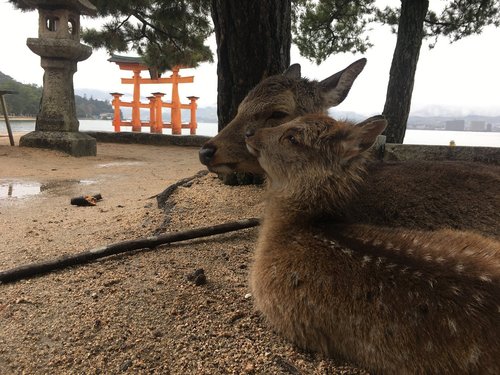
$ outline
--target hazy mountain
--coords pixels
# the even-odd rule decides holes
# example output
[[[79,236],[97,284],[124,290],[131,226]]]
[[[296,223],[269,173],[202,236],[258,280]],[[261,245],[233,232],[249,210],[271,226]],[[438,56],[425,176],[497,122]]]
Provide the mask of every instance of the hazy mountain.
[[[20,116],[27,116],[34,117],[38,113],[42,94],[42,87],[32,84],[24,84],[17,81],[11,77],[0,72],[0,90],[6,90],[18,92],[16,94],[10,95],[6,95],[5,98],[7,105],[8,111],[12,114]],[[100,114],[113,112],[112,108],[108,101],[98,100],[96,97],[75,95],[76,112],[78,118],[98,118]]]
[[[500,128],[500,109],[494,108],[481,110],[479,114],[474,114],[473,109],[449,106],[429,105],[412,111],[408,121],[409,126],[425,125],[430,128],[435,127],[442,127],[445,121],[454,120],[463,120],[467,123],[471,121],[483,121]],[[17,114],[33,115],[38,111],[41,89],[38,85],[25,85],[0,72],[0,89],[16,91],[20,94],[6,96],[10,112]],[[102,113],[112,113],[113,111],[110,105],[112,98],[109,92],[95,89],[75,89],[78,117],[88,117],[97,116]],[[346,119],[357,123],[370,116],[350,111],[344,111],[334,108],[329,110],[330,115],[338,119]],[[197,118],[199,122],[217,123],[217,109],[214,105],[207,107],[198,107]],[[130,108],[121,108],[124,118],[130,119],[132,113]],[[189,111],[183,109],[182,114],[183,122],[188,122],[190,117]],[[141,118],[149,119],[149,110],[141,108]],[[164,110],[164,121],[170,121],[170,111]]]
[[[435,123],[443,123],[447,121],[454,120],[463,120],[467,123],[471,121],[483,121],[486,123],[496,124],[500,124],[500,116],[487,116],[477,115],[457,116],[453,115],[447,116],[417,116],[411,115],[408,121],[408,124]]]
[[[112,97],[109,92],[103,91],[104,90],[90,89],[75,89],[75,94],[83,97],[96,99],[98,100],[110,102],[112,99]]]
[[[498,117],[500,114],[500,108],[493,108],[495,107],[477,109],[469,107],[448,106],[438,105],[426,105],[428,106],[420,107],[411,110],[411,116],[418,117],[459,117],[461,118],[471,116]]]
[[[467,125],[472,121],[483,121],[487,124],[497,125],[497,127],[500,127],[500,115],[492,116],[473,114],[469,114],[463,115],[457,112],[454,108],[450,108],[438,106],[428,106],[430,107],[425,107],[418,111],[411,113],[408,120],[408,126],[411,127],[421,125],[426,125],[427,128],[443,128],[446,121],[457,120],[464,120]],[[370,116],[360,114],[355,112],[343,111],[335,109],[329,109],[329,115],[337,119],[346,119],[354,122],[358,122],[363,120]]]

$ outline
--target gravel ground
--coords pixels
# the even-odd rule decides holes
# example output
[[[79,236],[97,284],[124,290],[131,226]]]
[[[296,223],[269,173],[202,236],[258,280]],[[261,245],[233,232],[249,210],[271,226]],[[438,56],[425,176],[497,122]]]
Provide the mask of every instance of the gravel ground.
[[[0,285],[0,374],[246,374],[367,374],[362,370],[301,351],[270,330],[259,313],[254,310],[247,282],[248,270],[258,229],[252,229],[184,242],[107,258],[93,263],[10,284]],[[0,271],[18,265],[84,250],[122,240],[226,222],[231,220],[261,216],[263,188],[254,186],[234,187],[224,186],[212,173],[197,179],[189,186],[178,188],[170,198],[166,210],[158,210],[154,196],[171,184],[202,169],[197,160],[197,150],[192,148],[105,144],[98,144],[98,157],[75,159],[56,152],[8,147],[0,144],[0,192],[4,192],[9,182],[14,193],[18,182],[41,182],[41,193],[27,198],[0,197]],[[71,196],[99,193],[105,198],[94,207],[69,206]]]

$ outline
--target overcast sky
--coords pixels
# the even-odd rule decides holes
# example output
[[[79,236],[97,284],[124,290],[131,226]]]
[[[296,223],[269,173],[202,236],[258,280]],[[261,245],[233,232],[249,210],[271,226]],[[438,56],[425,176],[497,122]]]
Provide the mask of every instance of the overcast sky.
[[[445,39],[440,39],[436,47],[430,51],[424,41],[418,65],[412,103],[412,113],[418,113],[425,109],[429,115],[429,110],[448,107],[462,114],[500,115],[500,28],[489,27],[480,35],[472,36],[452,44]],[[313,79],[323,79],[335,73],[357,59],[365,56],[368,60],[368,64],[355,83],[348,97],[337,109],[367,114],[380,113],[383,108],[392,57],[397,37],[391,33],[389,27],[377,27],[368,34],[374,46],[363,55],[341,54],[331,57],[319,66],[299,56],[297,48],[292,46],[292,63],[300,62],[303,75]],[[5,0],[0,0],[0,71],[24,83],[42,84],[43,71],[40,65],[40,59],[26,47],[27,37],[37,37],[38,29],[38,12],[21,13]],[[106,92],[117,92],[131,93],[131,85],[120,85],[120,77],[126,77],[129,73],[119,70],[117,65],[107,62],[108,56],[104,50],[95,51],[89,59],[78,64],[78,71],[74,77],[75,88],[85,88],[102,90]],[[202,64],[198,69],[182,70],[181,75],[195,75],[195,83],[180,85],[180,96],[200,95],[199,105],[204,106],[215,105],[217,85],[216,64]],[[145,86],[141,94],[145,96],[154,91],[170,91],[170,87],[158,90],[158,86]],[[85,17],[81,21],[83,27],[96,25],[98,21]],[[209,42],[215,56],[215,42],[213,37]],[[396,5],[401,3],[396,0],[388,0],[382,2]]]

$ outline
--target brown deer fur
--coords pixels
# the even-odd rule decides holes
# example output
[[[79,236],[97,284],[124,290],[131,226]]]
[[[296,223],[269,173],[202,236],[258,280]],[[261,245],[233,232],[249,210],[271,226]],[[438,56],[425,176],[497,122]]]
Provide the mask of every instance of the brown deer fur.
[[[319,115],[303,117],[278,127],[258,130],[256,134],[247,138],[248,149],[259,161],[269,178],[267,205],[250,276],[250,282],[256,306],[276,330],[302,348],[355,363],[377,374],[500,374],[500,242],[474,233],[443,230],[431,232],[364,225],[337,224],[329,218],[351,198],[363,177],[367,149],[386,125],[381,115],[354,126]]]
[[[377,162],[367,165],[369,172],[360,193],[355,197],[356,203],[346,211],[338,211],[337,215],[345,222],[364,223],[377,223],[383,225],[422,229],[450,228],[476,230],[491,235],[500,237],[500,166],[469,162],[423,161],[399,162]],[[200,159],[211,171],[225,173],[233,171],[263,173],[262,169],[254,156],[247,151],[244,140],[245,134],[254,132],[258,129],[277,126],[304,114],[324,112],[330,107],[341,103],[347,95],[355,79],[364,67],[366,60],[362,59],[321,82],[311,81],[300,77],[300,65],[292,65],[284,74],[267,78],[254,88],[240,104],[236,117],[216,136],[204,145],[200,151]]]

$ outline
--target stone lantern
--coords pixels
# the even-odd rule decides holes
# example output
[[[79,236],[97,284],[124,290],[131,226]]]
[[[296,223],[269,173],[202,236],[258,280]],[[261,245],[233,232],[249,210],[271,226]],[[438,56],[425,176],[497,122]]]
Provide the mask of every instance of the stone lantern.
[[[96,15],[96,9],[93,4],[85,0],[19,0],[19,6],[24,9],[39,9],[39,25],[38,38],[27,38],[27,45],[33,52],[41,57],[41,65],[44,70],[43,89],[39,112],[36,120],[35,131],[24,135],[20,140],[21,146],[57,149],[74,156],[91,156],[96,155],[96,143],[95,139],[85,134],[78,132],[79,124],[76,114],[75,100],[73,82],[73,76],[77,69],[77,62],[87,59],[92,53],[92,48],[80,43],[80,15]]]

